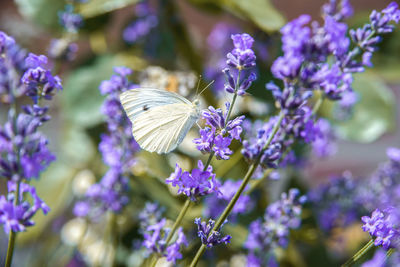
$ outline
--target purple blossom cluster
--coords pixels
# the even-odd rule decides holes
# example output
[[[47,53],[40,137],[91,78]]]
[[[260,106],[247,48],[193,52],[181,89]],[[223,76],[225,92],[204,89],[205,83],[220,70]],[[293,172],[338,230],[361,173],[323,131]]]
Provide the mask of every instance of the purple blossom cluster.
[[[135,7],[135,13],[137,18],[126,27],[123,32],[123,38],[127,43],[131,44],[135,43],[149,34],[151,30],[158,26],[158,19],[156,15],[154,10],[150,7],[148,3],[144,2],[139,2]]]
[[[280,160],[284,149],[283,146],[284,133],[282,130],[278,130],[278,131],[273,138],[269,146],[265,150],[264,148],[266,144],[272,133],[273,128],[279,117],[271,117],[269,121],[261,126],[257,131],[257,135],[254,137],[252,136],[247,139],[243,141],[243,148],[241,152],[246,159],[250,162],[255,162],[259,156],[261,166],[265,167],[276,168],[278,165],[278,160]],[[260,126],[257,123],[256,126]]]
[[[79,29],[83,26],[83,18],[80,14],[74,13],[74,7],[71,5],[66,5],[64,11],[60,11],[58,14],[60,26],[61,24],[67,32],[72,33],[77,33]]]
[[[382,39],[379,35],[393,31],[394,26],[389,23],[393,22],[398,23],[398,5],[394,2],[381,12],[374,11],[371,15],[371,22],[360,29],[349,31],[355,46],[352,50],[347,35],[347,25],[341,21],[352,14],[352,9],[348,1],[338,1],[332,0],[323,7],[323,26],[314,21],[311,27],[307,26],[311,20],[311,16],[303,15],[290,22],[281,29],[283,56],[279,57],[273,64],[271,71],[276,78],[282,80],[284,85],[283,89],[271,82],[265,87],[272,92],[277,104],[286,117],[295,116],[304,117],[297,120],[295,128],[316,129],[318,125],[312,126],[312,121],[307,119],[307,111],[303,110],[314,90],[321,90],[324,97],[333,100],[340,100],[340,106],[349,112],[357,100],[351,86],[353,81],[352,73],[364,71],[364,66],[371,66],[370,58],[376,49],[376,44]],[[329,151],[322,151],[321,145],[319,148],[322,156]],[[318,138],[319,145],[323,144],[322,139]],[[308,131],[304,131],[299,134],[304,134]],[[292,118],[289,123],[294,123]]]
[[[217,218],[222,212],[234,195],[238,189],[241,183],[241,181],[226,180],[219,188],[220,194],[215,194],[211,195],[205,199],[205,207],[204,216],[210,218]],[[230,214],[230,221],[234,221],[236,216],[250,211],[253,204],[249,195],[241,195],[232,210]]]
[[[254,52],[252,48],[254,40],[251,36],[246,33],[242,34],[235,34],[231,36],[234,45],[234,49],[227,54],[227,59],[226,63],[228,67],[223,70],[226,80],[224,87],[227,92],[241,96],[245,94],[247,89],[251,86],[252,82],[256,79],[256,74],[248,70],[256,66],[256,57]],[[243,77],[240,76],[244,73]]]
[[[215,225],[215,221],[211,219],[206,223],[204,220],[202,223],[201,218],[196,218],[194,222],[197,225],[198,231],[197,233],[200,238],[201,242],[209,248],[210,248],[223,243],[226,244],[230,243],[231,237],[230,235],[222,236],[221,231],[222,226],[227,222],[227,220],[221,225],[219,229],[212,231]]]
[[[357,191],[357,195],[360,200],[363,201],[365,207],[369,210],[374,210],[370,217],[366,216],[362,217],[363,224],[363,230],[370,233],[375,239],[375,245],[384,247],[386,249],[390,247],[399,246],[400,242],[399,238],[400,214],[397,208],[400,202],[400,149],[396,148],[389,148],[387,151],[388,161],[380,165],[377,170],[368,181]]]
[[[13,103],[15,99],[25,93],[25,87],[22,83],[20,78],[24,74],[27,69],[25,65],[25,60],[27,52],[18,45],[13,38],[4,33],[0,31],[0,102],[7,103]]]
[[[227,101],[226,106],[226,112],[224,113],[220,108],[216,109],[211,106],[206,110],[202,111],[202,117],[206,120],[205,124],[206,126],[202,129],[200,129],[200,137],[193,140],[196,145],[197,149],[203,153],[209,153],[213,151],[218,159],[228,160],[230,156],[233,152],[229,149],[229,145],[230,145],[233,139],[240,140],[240,135],[242,131],[242,127],[240,126],[244,120],[244,116],[240,116],[228,121],[228,110],[230,109],[230,105]]]
[[[382,211],[377,209],[372,212],[371,216],[363,216],[361,219],[363,223],[362,229],[370,234],[374,239],[374,246],[381,246],[385,249],[389,249],[389,248],[399,244],[400,238],[399,218],[399,213],[396,209],[398,207],[389,207]]]
[[[22,182],[18,184],[13,181],[8,181],[7,185],[8,191],[7,196],[3,195],[0,195],[0,224],[2,224],[5,232],[7,234],[11,231],[15,232],[19,232],[26,231],[26,227],[32,226],[35,224],[32,218],[38,210],[42,210],[43,213],[46,214],[51,210],[38,196],[34,187]],[[25,196],[30,195],[32,202],[31,204]],[[20,194],[16,197],[17,193]]]
[[[99,149],[102,155],[104,163],[110,168],[103,177],[100,182],[91,186],[86,193],[86,199],[77,203],[74,208],[75,215],[80,217],[88,215],[94,219],[108,210],[116,213],[121,212],[122,208],[128,203],[128,199],[127,192],[129,188],[128,183],[128,178],[131,168],[136,162],[134,156],[139,147],[133,138],[131,132],[131,123],[125,115],[119,100],[119,95],[124,91],[136,87],[136,85],[130,83],[126,77],[133,72],[125,67],[114,67],[115,74],[110,79],[102,82],[99,89],[102,94],[107,96],[102,108],[102,112],[106,117],[108,132],[107,134],[102,134]]]
[[[34,187],[24,183],[34,178],[38,179],[41,174],[56,157],[48,150],[48,139],[37,129],[50,119],[47,106],[40,105],[40,100],[51,100],[54,93],[62,88],[60,78],[52,75],[51,71],[47,66],[47,58],[42,55],[28,54],[22,50],[12,37],[0,31],[0,100],[10,104],[7,121],[0,127],[0,176],[8,179],[8,196],[0,196],[0,222],[7,233],[11,230],[15,232],[25,231],[27,226],[33,225],[32,217],[41,208],[45,214],[50,210],[47,206],[37,195]],[[33,105],[21,106],[21,113],[17,113],[15,100],[24,94],[33,100]],[[29,193],[31,195],[32,205],[23,197]]]
[[[322,230],[329,232],[336,227],[346,227],[358,220],[363,213],[364,215],[366,211],[363,207],[363,203],[357,198],[355,198],[355,192],[360,184],[359,180],[355,180],[350,172],[345,172],[340,176],[330,178],[329,182],[323,184],[310,191],[308,195],[309,202],[312,203],[312,206],[317,216],[317,220]]]
[[[266,266],[272,260],[273,262],[271,251],[277,247],[286,247],[288,243],[289,231],[300,227],[301,223],[302,206],[306,200],[306,196],[300,196],[300,193],[298,189],[290,189],[288,193],[282,193],[281,198],[277,201],[269,205],[265,211],[264,220],[256,220],[250,224],[249,235],[247,240],[245,246],[249,251],[248,262],[247,266]]]
[[[47,57],[43,55],[38,56],[34,54],[30,53],[25,60],[26,65],[29,69],[23,74],[21,81],[27,86],[26,94],[31,97],[35,104],[41,99],[51,100],[53,95],[58,91],[62,89],[61,80],[58,76],[53,76],[50,70],[46,67],[48,63]]]
[[[219,193],[220,184],[217,180],[215,175],[213,172],[212,166],[208,166],[206,170],[201,160],[198,160],[198,168],[193,169],[190,173],[186,171],[182,171],[178,164],[176,164],[175,170],[166,181],[167,184],[171,183],[170,184],[175,187],[178,186],[178,194],[184,194],[189,197],[192,201],[196,201],[198,197],[215,193]]]
[[[381,249],[377,249],[372,259],[363,263],[360,267],[388,267],[399,266],[400,264],[400,254],[398,251],[394,251],[388,258],[386,250]]]
[[[358,221],[361,216],[372,212],[372,216],[362,216],[363,230],[370,233],[375,239],[375,245],[388,248],[398,243],[400,215],[394,207],[398,207],[400,200],[400,149],[396,148],[389,148],[387,151],[388,161],[381,164],[372,175],[363,179],[354,179],[350,172],[345,172],[342,176],[338,177],[332,178],[329,183],[322,185],[309,192],[309,198],[316,212],[318,220],[323,230],[329,231],[335,227],[345,227],[353,223]]]
[[[171,229],[165,227],[166,223],[166,219],[162,217],[163,210],[155,203],[146,203],[145,207],[139,215],[140,223],[140,231],[144,238],[142,245],[147,248],[147,254],[156,253],[166,257],[167,261],[171,262],[175,264],[177,259],[178,260],[182,258],[181,249],[184,247],[188,246],[188,243],[181,227],[176,231],[174,241],[167,244],[166,239]]]

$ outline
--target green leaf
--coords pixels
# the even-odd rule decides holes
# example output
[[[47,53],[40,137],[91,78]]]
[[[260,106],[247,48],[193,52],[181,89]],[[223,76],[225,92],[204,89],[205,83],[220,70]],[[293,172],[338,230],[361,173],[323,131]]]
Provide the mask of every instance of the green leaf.
[[[15,0],[18,7],[20,13],[34,22],[43,26],[50,27],[58,26],[58,11],[63,10],[65,5],[65,0]]]
[[[127,6],[139,2],[139,0],[111,0],[113,1],[107,0],[91,0],[86,3],[79,6],[79,13],[85,18],[91,18],[97,16],[116,10]]]
[[[108,56],[103,56],[98,58],[91,64],[78,68],[71,73],[70,74],[64,84],[63,97],[64,110],[68,120],[74,124],[83,127],[91,127],[101,122],[103,119],[101,112],[101,107],[105,97],[101,95],[98,88],[102,80],[106,80],[110,78],[113,72],[113,66],[118,65],[114,57]]]
[[[351,119],[347,121],[338,123],[338,131],[339,135],[346,139],[359,142],[366,143],[373,142],[385,133],[395,128],[395,97],[393,93],[378,76],[370,72],[355,75],[355,80],[353,86],[354,90],[360,95],[360,101],[355,106],[354,113]]]
[[[62,154],[62,160],[68,162],[70,166],[79,167],[83,167],[95,156],[96,152],[96,147],[94,143],[86,132],[82,128],[71,126],[73,127],[66,127],[66,131],[63,131],[63,135],[62,137],[63,141],[60,148],[61,148],[60,154]]]
[[[223,1],[229,3],[236,10],[240,12],[254,23],[263,30],[267,32],[270,32],[278,30],[284,25],[285,21],[284,17],[272,5],[269,0],[232,0],[230,1]]]

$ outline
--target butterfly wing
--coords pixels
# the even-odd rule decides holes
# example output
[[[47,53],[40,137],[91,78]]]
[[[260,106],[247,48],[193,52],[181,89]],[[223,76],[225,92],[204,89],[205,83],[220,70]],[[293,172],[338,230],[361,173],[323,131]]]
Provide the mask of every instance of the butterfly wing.
[[[175,149],[182,141],[192,126],[199,117],[198,112],[194,109],[192,104],[175,103],[162,106],[155,107],[145,111],[133,119],[132,123],[133,125],[132,132],[135,139],[142,148],[151,152],[163,153],[167,153]]]
[[[157,89],[149,88],[139,88],[126,91],[120,95],[121,103],[128,116],[132,123],[132,132],[135,139],[142,148],[151,152],[164,153],[168,153],[177,147],[181,142],[194,123],[199,117],[199,112],[198,108],[185,98],[175,93]]]
[[[185,98],[175,93],[157,89],[151,88],[139,88],[123,92],[120,96],[120,100],[123,107],[131,121],[133,122],[134,118],[142,113],[155,107],[160,106],[171,104],[186,104],[191,105],[191,102]]]

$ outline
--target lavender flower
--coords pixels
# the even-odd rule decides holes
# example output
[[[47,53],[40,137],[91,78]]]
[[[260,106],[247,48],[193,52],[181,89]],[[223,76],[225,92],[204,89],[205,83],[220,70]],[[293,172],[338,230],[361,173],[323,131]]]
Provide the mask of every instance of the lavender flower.
[[[192,170],[192,172],[190,173],[186,171],[182,172],[182,170],[177,163],[174,171],[166,181],[167,185],[169,183],[174,187],[179,186],[178,195],[182,193],[189,197],[192,201],[196,201],[198,197],[210,194],[216,192],[218,193],[220,185],[215,176],[212,172],[212,168],[210,165],[205,171],[203,163],[199,159],[198,164],[198,168]]]
[[[29,184],[21,183],[18,185],[13,181],[8,181],[7,187],[8,189],[8,196],[0,195],[0,224],[4,224],[3,225],[4,230],[7,235],[10,231],[17,232],[21,232],[26,230],[26,227],[33,226],[34,222],[32,218],[40,208],[45,215],[51,210],[38,196],[34,187],[27,185]],[[29,194],[33,200],[32,204],[25,200],[24,199],[24,195]],[[18,199],[19,200],[15,201],[17,189],[17,185],[20,187]]]
[[[345,227],[350,225],[356,221],[363,214],[367,211],[361,207],[363,207],[363,203],[360,199],[356,197],[357,192],[356,188],[360,186],[360,182],[354,179],[350,172],[344,172],[341,176],[335,177],[331,177],[328,182],[317,187],[309,192],[308,197],[313,206],[314,211],[316,212],[318,223],[324,231],[328,232],[337,227]]]
[[[176,240],[167,245],[166,239],[170,231],[170,228],[165,228],[166,220],[165,218],[161,218],[163,211],[157,204],[151,203],[147,203],[144,210],[139,214],[140,224],[140,231],[144,238],[142,245],[147,248],[147,254],[149,255],[152,253],[157,253],[166,257],[167,261],[173,262],[174,265],[177,260],[182,258],[181,250],[188,245],[188,243],[181,227],[177,231],[174,236],[172,240]]]
[[[13,103],[15,99],[25,93],[25,88],[21,82],[21,76],[23,75],[27,68],[25,64],[25,60],[27,52],[18,45],[13,38],[4,33],[0,31],[0,102],[7,103]]]
[[[385,249],[391,248],[395,244],[399,244],[400,239],[399,220],[399,214],[395,207],[390,207],[383,211],[377,209],[372,213],[371,217],[365,216],[361,218],[364,224],[362,228],[365,232],[369,232],[370,235],[375,238],[374,243],[375,246],[381,246]]]
[[[38,132],[37,129],[41,123],[39,118],[25,114],[19,114],[17,117],[14,112],[10,110],[8,120],[2,127],[0,124],[0,175],[10,180],[17,182],[19,182],[25,179],[29,180],[33,178],[38,178],[41,172],[46,169],[49,164],[55,160],[55,156],[48,150],[47,146],[48,142],[45,136]]]
[[[272,130],[278,118],[276,117],[271,117],[269,121],[262,126],[257,132],[257,136],[243,141],[243,146],[242,153],[246,159],[250,162],[255,162],[259,156],[260,158],[260,164],[264,167],[276,168],[278,160],[282,157],[283,150],[283,146],[282,139],[284,132],[280,131],[275,135],[270,144],[265,150],[263,149],[268,139],[272,133]]]
[[[127,43],[131,44],[135,43],[149,34],[151,30],[158,26],[158,19],[153,9],[151,9],[147,2],[138,3],[135,7],[135,12],[138,18],[132,22],[124,29],[123,34],[123,38]]]
[[[33,101],[37,104],[39,100],[43,98],[47,100],[51,100],[55,92],[62,89],[61,80],[58,76],[53,76],[50,70],[46,68],[47,62],[47,57],[43,55],[38,56],[34,54],[30,53],[25,60],[26,65],[28,69],[24,74],[21,80],[26,86],[26,94],[31,97]]]
[[[227,54],[227,65],[240,70],[252,67],[254,67],[256,63],[255,64],[256,57],[254,51],[251,49],[253,45],[254,40],[249,34],[244,33],[242,34],[236,34],[231,36],[235,48],[231,51],[233,52]]]
[[[194,222],[197,225],[198,231],[197,233],[201,240],[201,242],[209,248],[223,243],[227,244],[230,243],[231,236],[227,235],[222,237],[220,232],[222,227],[228,221],[226,221],[222,224],[220,228],[215,231],[211,232],[215,224],[215,220],[209,219],[208,223],[204,222],[201,221],[201,218],[196,218]]]
[[[72,5],[65,5],[65,10],[58,13],[59,19],[59,23],[64,27],[67,32],[73,33],[77,33],[79,29],[83,26],[83,18],[80,14],[74,13],[74,9]]]
[[[250,224],[249,236],[244,246],[249,250],[249,260],[247,261],[252,263],[252,266],[265,266],[270,259],[271,255],[271,250],[277,247],[286,247],[288,243],[289,230],[299,228],[301,223],[301,218],[302,206],[306,200],[306,196],[300,196],[300,192],[296,189],[290,189],[288,194],[282,192],[281,199],[269,205],[266,210],[264,217],[264,221],[257,220]]]
[[[240,135],[242,131],[241,125],[245,116],[239,116],[232,120],[227,121],[227,111],[225,113],[220,109],[216,109],[210,105],[209,109],[202,112],[202,116],[206,121],[206,127],[200,130],[200,137],[193,140],[196,145],[197,149],[204,153],[209,153],[212,151],[214,151],[217,158],[227,160],[232,153],[229,147],[233,139],[240,140]],[[230,104],[226,102],[226,111],[229,110]]]
[[[101,141],[99,145],[99,150],[102,155],[104,163],[110,168],[103,177],[100,182],[91,186],[86,193],[86,205],[81,202],[76,203],[79,205],[73,209],[76,216],[89,216],[94,219],[98,217],[106,211],[111,211],[117,213],[121,212],[123,208],[129,201],[127,194],[129,189],[128,182],[128,178],[131,168],[136,162],[134,156],[139,147],[131,135],[131,123],[124,114],[122,107],[119,101],[119,94],[124,91],[136,86],[129,83],[126,76],[130,75],[132,72],[129,68],[123,67],[115,67],[114,70],[116,74],[112,76],[110,80],[102,82],[99,89],[102,94],[108,95],[102,107],[103,114],[107,117],[107,125],[109,133],[101,135]],[[91,206],[91,209],[80,209],[87,206]]]

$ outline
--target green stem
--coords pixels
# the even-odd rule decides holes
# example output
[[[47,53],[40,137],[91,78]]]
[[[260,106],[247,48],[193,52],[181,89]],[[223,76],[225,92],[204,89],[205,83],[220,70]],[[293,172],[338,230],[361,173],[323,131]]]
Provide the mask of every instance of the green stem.
[[[250,167],[247,172],[238,190],[233,197],[221,215],[213,228],[210,232],[210,234],[219,230],[221,226],[227,218],[237,201],[247,185],[252,176],[254,172],[257,168],[260,162],[262,154],[268,147],[272,141],[278,130],[284,117],[283,112],[280,112],[279,118],[277,122],[274,126],[273,130],[262,150],[258,156],[255,161]],[[206,245],[202,244],[191,263],[189,267],[195,267],[200,259],[206,248]]]
[[[341,266],[344,267],[348,267],[352,266],[364,255],[374,246],[374,241],[372,238],[368,243],[355,254],[347,261]]]
[[[173,235],[177,229],[183,219],[191,204],[191,202],[190,198],[187,198],[172,228],[166,240],[166,244],[168,245],[171,240],[173,236]]]
[[[13,253],[14,250],[16,237],[17,233],[12,230],[11,229],[9,236],[9,238],[7,252],[6,258],[5,267],[10,267],[12,263]],[[20,181],[19,183],[18,181],[17,186],[15,193],[14,205],[17,206],[19,203],[20,185]]]

